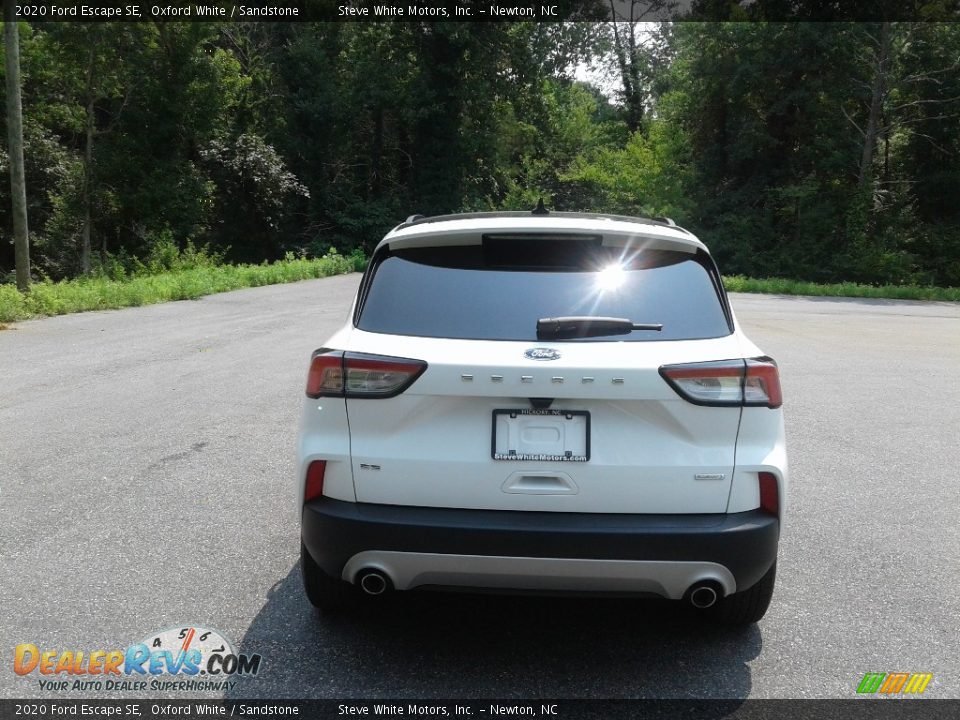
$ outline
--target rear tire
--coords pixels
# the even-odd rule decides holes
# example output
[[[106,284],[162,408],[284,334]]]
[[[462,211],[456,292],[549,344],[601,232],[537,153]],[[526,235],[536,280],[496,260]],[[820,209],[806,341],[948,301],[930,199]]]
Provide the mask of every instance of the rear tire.
[[[720,600],[714,608],[714,614],[718,621],[725,625],[738,626],[747,625],[759,621],[766,613],[772,598],[776,575],[776,561],[756,584],[744,591],[732,594]]]
[[[324,612],[332,612],[345,609],[358,601],[359,594],[353,585],[325,573],[314,560],[301,541],[301,571],[305,592],[308,600],[316,608]]]

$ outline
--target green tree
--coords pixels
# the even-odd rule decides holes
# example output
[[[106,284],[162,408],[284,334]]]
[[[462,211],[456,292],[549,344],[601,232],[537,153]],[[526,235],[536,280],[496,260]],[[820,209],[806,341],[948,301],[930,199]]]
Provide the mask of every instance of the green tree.
[[[58,23],[50,26],[44,38],[51,55],[51,61],[59,71],[51,85],[65,101],[58,109],[58,130],[77,139],[72,143],[80,148],[79,157],[82,172],[79,181],[80,234],[81,238],[80,263],[83,274],[90,274],[98,188],[96,145],[101,135],[112,130],[137,85],[126,66],[140,41],[132,26],[123,24],[73,23]],[[102,246],[105,253],[106,234]]]
[[[19,29],[14,17],[16,4],[9,0],[4,0],[4,25],[6,84],[6,115],[12,203],[16,262],[16,277],[18,289],[25,292],[30,287],[30,266],[26,191],[23,152],[23,128],[20,83]]]
[[[715,250],[728,271],[829,280],[850,267],[853,239],[848,232],[846,211],[856,196],[856,159],[862,146],[854,128],[843,119],[842,108],[857,88],[857,50],[861,38],[852,26],[840,24],[682,23],[676,27],[676,58],[670,70],[671,107],[664,112],[664,120],[681,125],[691,140],[693,214],[690,223],[713,237]]]

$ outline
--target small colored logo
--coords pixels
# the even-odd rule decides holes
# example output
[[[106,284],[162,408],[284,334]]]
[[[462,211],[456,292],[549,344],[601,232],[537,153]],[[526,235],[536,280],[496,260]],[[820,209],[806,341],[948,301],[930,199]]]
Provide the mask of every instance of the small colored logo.
[[[923,694],[933,677],[933,673],[914,673],[901,672],[897,673],[866,673],[855,691],[860,694],[881,694],[888,695],[907,694],[918,695]]]

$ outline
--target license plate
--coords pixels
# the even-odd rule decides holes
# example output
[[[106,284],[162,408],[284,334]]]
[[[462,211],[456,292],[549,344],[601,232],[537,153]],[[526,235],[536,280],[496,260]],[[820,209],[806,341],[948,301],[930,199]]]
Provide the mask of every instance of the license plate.
[[[588,411],[553,409],[499,409],[493,411],[492,455],[493,460],[531,461],[586,462],[590,456],[590,415]]]

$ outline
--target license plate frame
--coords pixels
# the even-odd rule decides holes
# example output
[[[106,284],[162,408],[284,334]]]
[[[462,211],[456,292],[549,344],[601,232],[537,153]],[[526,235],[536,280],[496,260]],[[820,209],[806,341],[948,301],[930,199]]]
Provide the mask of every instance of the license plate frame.
[[[589,462],[591,453],[591,419],[589,411],[583,410],[520,408],[511,408],[507,409],[494,409],[492,413],[491,458],[496,461],[537,462]],[[564,442],[564,454],[550,453],[519,453],[503,446],[510,444],[508,439],[504,440],[498,453],[498,418],[504,415],[508,416],[508,422],[520,418],[541,418],[563,420],[559,424],[553,423],[554,427],[574,428],[578,424],[583,430],[582,454],[574,454],[573,450],[567,449],[571,443]],[[566,430],[562,439],[566,441]]]

